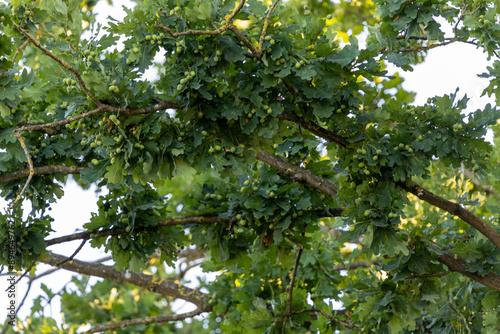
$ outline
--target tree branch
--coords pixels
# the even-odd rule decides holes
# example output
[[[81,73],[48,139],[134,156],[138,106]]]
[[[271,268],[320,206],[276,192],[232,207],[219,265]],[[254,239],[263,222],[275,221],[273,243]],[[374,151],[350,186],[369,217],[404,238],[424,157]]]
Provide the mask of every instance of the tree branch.
[[[425,46],[421,45],[422,46],[416,46],[411,48],[396,50],[390,50],[384,49],[380,52],[384,54],[389,53],[397,53],[416,52],[427,51],[434,48],[447,45],[458,41],[464,41],[462,37],[452,37],[443,42],[439,43],[436,43]],[[428,40],[425,38],[420,38],[417,39],[423,40]],[[418,38],[412,38],[412,39],[416,39]]]
[[[36,167],[35,166],[33,175],[63,174],[79,174],[82,170],[89,169],[86,167],[68,166],[50,165],[46,165],[48,166]],[[0,176],[0,184],[3,184],[29,176],[31,170],[27,169],[23,169],[8,174],[6,175]]]
[[[77,81],[80,85],[86,94],[98,107],[103,105],[90,91],[83,80],[79,72],[65,61],[61,59],[56,56],[50,51],[40,44],[41,43],[32,36],[25,30],[21,26],[14,22],[13,23],[14,27],[25,36],[26,36],[31,43],[37,48],[45,54],[51,58],[64,68],[70,72],[75,76]]]
[[[93,326],[90,330],[82,332],[84,334],[88,334],[95,333],[99,332],[112,331],[123,328],[127,326],[138,325],[145,325],[155,323],[161,323],[173,321],[180,321],[189,318],[191,318],[205,312],[210,312],[211,307],[198,308],[194,311],[181,314],[168,315],[160,316],[139,318],[104,324],[100,324]]]
[[[277,116],[282,120],[290,121],[300,126],[314,134],[326,140],[334,143],[340,146],[346,148],[346,143],[345,145],[346,140],[341,136],[337,135],[315,123],[310,121],[306,121],[294,114],[284,113]]]
[[[291,313],[291,306],[293,298],[293,290],[297,272],[298,267],[303,250],[303,248],[299,247],[297,251],[297,253],[292,273],[290,285],[288,293],[287,302],[284,316],[283,316],[281,332],[283,334],[285,333],[286,323],[286,321],[288,317]]]
[[[496,247],[500,249],[500,234],[478,217],[473,214],[459,205],[444,199],[421,187],[412,181],[407,181],[405,182],[397,182],[396,185],[415,195],[421,199],[450,213],[459,217],[487,237]],[[302,121],[298,116],[291,114],[281,114],[280,119],[291,121],[301,126],[322,138],[333,142],[345,147],[345,139],[332,133],[328,130],[323,128],[315,123]]]
[[[267,15],[264,21],[262,32],[259,41],[258,46],[258,50],[259,54],[258,57],[260,57],[262,53],[263,45],[266,34],[266,32],[270,22],[270,18],[273,11],[276,6],[279,2],[281,0],[275,0],[272,4],[268,11]]]
[[[116,271],[114,267],[93,263],[89,263],[73,259],[72,261],[64,262],[67,257],[49,252],[49,257],[40,257],[40,261],[49,265],[86,275],[94,276],[119,282],[138,286],[160,294],[185,300],[194,304],[198,307],[206,310],[206,305],[204,299],[208,296],[198,291],[178,284],[167,281],[155,275],[138,274],[133,272],[128,272],[128,276],[123,272]]]
[[[446,265],[451,271],[457,272],[469,278],[493,289],[500,291],[500,274],[494,273],[490,273],[483,277],[470,272],[466,270],[466,261],[454,253],[449,252],[438,257],[439,262]]]
[[[261,49],[257,49],[243,34],[233,23],[233,19],[238,12],[245,6],[246,0],[242,0],[239,4],[237,8],[231,13],[227,19],[227,24],[224,25],[215,30],[195,30],[189,29],[185,31],[181,32],[174,33],[170,28],[163,25],[159,23],[155,23],[155,27],[161,29],[165,31],[175,38],[182,36],[189,35],[218,35],[228,30],[232,31],[238,38],[242,42],[248,47],[252,54],[259,58],[261,57]]]
[[[34,169],[33,164],[30,153],[29,152],[23,138],[19,132],[15,132],[15,136],[19,141],[22,147],[28,162],[29,170],[28,178],[20,193],[16,196],[15,200],[10,204],[6,211],[8,212],[9,211],[14,208],[14,206],[18,203],[22,196],[25,192],[28,186],[31,181],[34,174]]]
[[[377,260],[367,260],[363,261],[359,261],[351,263],[346,265],[342,264],[335,265],[333,269],[333,270],[337,271],[344,270],[351,270],[356,269],[361,267],[366,268],[368,268],[374,265],[377,265],[382,264],[383,261]]]
[[[95,114],[107,112],[118,114],[118,113],[129,115],[142,114],[146,114],[162,110],[169,109],[178,109],[182,108],[179,104],[168,101],[162,101],[151,107],[135,108],[120,108],[108,105],[102,105],[99,107],[86,113],[74,116],[67,119],[50,123],[36,124],[25,124],[14,131],[36,131],[43,130],[48,128],[52,128],[63,125],[91,116]]]
[[[296,166],[274,155],[261,150],[256,155],[257,159],[262,161],[281,172],[289,176],[294,180],[302,182],[314,188],[331,197],[335,196],[337,194],[339,187],[330,181],[322,178],[309,171]]]
[[[436,195],[433,193],[423,188],[411,181],[405,182],[396,182],[397,185],[418,197],[418,198],[427,202],[432,205],[440,208],[452,214],[457,216],[477,230],[489,239],[496,247],[500,249],[500,234],[478,217],[473,214],[469,211],[465,209],[460,205],[449,201]]]
[[[218,35],[229,29],[229,25],[224,25],[219,28],[215,30],[197,30],[189,29],[185,31],[179,32],[172,32],[172,30],[168,27],[167,27],[160,23],[155,23],[154,27],[165,31],[170,35],[175,38],[182,36],[189,35]]]
[[[233,220],[231,219],[220,218],[216,216],[196,216],[192,217],[182,217],[178,218],[176,217],[159,220],[155,226],[141,227],[136,227],[132,233],[135,233],[147,230],[147,229],[156,228],[167,226],[195,224],[202,224],[221,223],[228,224]],[[106,229],[98,231],[91,231],[78,233],[61,237],[50,239],[45,241],[47,246],[49,246],[66,242],[83,239],[88,239],[95,238],[118,235],[128,233],[125,228],[115,228],[113,229]]]
[[[72,261],[77,254],[78,254],[85,244],[87,240],[83,239],[78,248],[74,251],[72,255],[71,255],[65,259],[61,263],[57,263],[57,265],[55,266],[59,267],[63,264],[69,261]]]
[[[481,183],[475,174],[471,171],[467,169],[464,169],[464,173],[465,177],[471,179],[471,182],[477,187],[486,193],[486,195],[493,195],[497,196],[500,194],[491,186],[486,186],[482,184]]]

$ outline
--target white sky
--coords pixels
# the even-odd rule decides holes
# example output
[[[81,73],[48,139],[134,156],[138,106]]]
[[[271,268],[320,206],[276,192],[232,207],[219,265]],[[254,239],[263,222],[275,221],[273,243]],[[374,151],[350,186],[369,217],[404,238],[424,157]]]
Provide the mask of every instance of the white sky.
[[[400,75],[406,79],[403,86],[406,90],[417,92],[415,104],[424,104],[428,97],[453,93],[456,87],[460,87],[459,98],[465,94],[470,98],[468,111],[473,111],[484,106],[488,102],[494,104],[494,99],[480,96],[484,88],[488,85],[488,81],[477,77],[477,75],[486,71],[487,62],[486,55],[479,51],[472,45],[461,43],[457,43],[434,49],[430,51],[425,62],[415,67],[414,72],[400,72]],[[84,191],[72,180],[65,188],[65,195],[53,208],[52,212],[55,219],[53,229],[57,231],[51,237],[61,236],[73,233],[90,219],[90,213],[97,211],[95,195],[95,187],[88,191]],[[31,292],[20,313],[20,317],[24,318],[29,314],[33,299],[43,293],[38,286],[43,282],[55,292],[59,291],[63,284],[70,281],[72,273],[62,270],[38,281],[32,288]],[[131,7],[134,3],[127,1],[114,1],[121,4],[110,9],[103,0],[95,8],[96,12],[101,13],[103,20],[110,14],[116,19],[122,19],[124,15],[121,6]],[[92,261],[104,257],[104,252],[93,249],[87,245],[78,255],[76,259]],[[79,241],[50,247],[51,251],[69,256],[79,245]],[[60,310],[58,302],[52,302],[52,308],[47,310],[47,315],[58,318]],[[3,294],[8,285],[5,278],[0,276],[0,294]],[[18,287],[21,299],[26,289],[25,278]],[[0,310],[6,310],[6,298],[0,298]],[[46,266],[40,266],[36,273],[40,273],[52,267]],[[7,205],[0,197],[0,208],[4,212]],[[5,312],[0,311],[0,321],[3,322],[5,318]],[[151,78],[155,72],[151,72]]]

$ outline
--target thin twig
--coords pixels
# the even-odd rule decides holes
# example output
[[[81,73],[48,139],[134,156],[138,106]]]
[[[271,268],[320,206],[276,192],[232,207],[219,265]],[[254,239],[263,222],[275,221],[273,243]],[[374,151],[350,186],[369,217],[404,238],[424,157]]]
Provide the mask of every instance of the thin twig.
[[[14,284],[20,283],[19,282],[20,280],[29,273],[29,272],[34,266],[37,263],[39,255],[37,255],[33,262],[30,265],[25,271],[17,280]]]
[[[83,239],[78,248],[74,251],[72,255],[66,258],[62,261],[61,262],[56,264],[57,267],[69,261],[73,260],[73,259],[83,247],[85,244],[87,240],[85,239]]]
[[[192,318],[202,313],[211,311],[209,307],[199,308],[191,312],[181,314],[169,315],[150,317],[139,318],[120,321],[118,322],[103,324],[96,325],[91,329],[87,331],[83,332],[83,334],[88,334],[100,332],[111,331],[118,329],[121,329],[127,326],[138,325],[146,325],[154,323],[161,323],[173,321],[180,321],[188,318]]]
[[[20,52],[29,44],[29,40],[26,40],[16,51],[12,60],[13,65],[14,64],[17,57]]]
[[[449,274],[452,272],[449,270],[445,271],[447,272],[441,273],[426,274],[418,275],[412,275],[407,277],[406,280],[408,280],[418,278],[436,277],[441,277]]]
[[[165,31],[175,38],[182,36],[189,35],[218,35],[223,33],[224,31],[229,30],[229,26],[227,25],[222,26],[215,30],[196,30],[190,29],[180,32],[172,32],[172,30],[168,27],[164,26],[164,25],[159,23],[155,23],[155,28],[158,28]]]
[[[416,46],[411,48],[396,50],[389,50],[385,49],[380,53],[397,53],[416,52],[427,51],[434,48],[447,45],[458,41],[463,41],[463,38],[454,37],[442,43],[436,43],[426,46]]]
[[[229,29],[237,36],[239,40],[243,42],[256,57],[259,58],[261,57],[261,53],[259,53],[259,51],[243,34],[231,21],[228,25]]]
[[[284,334],[285,332],[286,325],[286,321],[288,317],[291,313],[291,307],[293,296],[293,292],[294,284],[296,277],[297,271],[302,253],[304,248],[300,246],[297,251],[297,253],[292,273],[290,284],[285,312],[284,316],[283,317],[281,333]]]
[[[75,75],[76,78],[81,87],[86,94],[98,107],[103,105],[91,92],[83,80],[80,74],[74,67],[70,65],[65,61],[61,59],[56,56],[49,50],[44,47],[37,39],[32,36],[24,29],[19,25],[17,23],[13,22],[14,27],[20,32],[27,37],[30,42],[37,48],[67,70]]]
[[[15,136],[19,141],[23,149],[28,161],[29,169],[29,173],[28,178],[25,184],[20,193],[11,204],[7,209],[7,212],[13,209],[14,207],[19,201],[26,190],[33,177],[34,173],[34,169],[32,160],[26,145],[23,138],[19,133],[20,132],[15,132]]]
[[[270,18],[272,13],[276,6],[280,1],[281,0],[275,0],[271,6],[268,11],[268,13],[264,21],[262,32],[260,37],[258,46],[259,58],[262,53],[263,45],[266,34],[266,32],[270,22]]]

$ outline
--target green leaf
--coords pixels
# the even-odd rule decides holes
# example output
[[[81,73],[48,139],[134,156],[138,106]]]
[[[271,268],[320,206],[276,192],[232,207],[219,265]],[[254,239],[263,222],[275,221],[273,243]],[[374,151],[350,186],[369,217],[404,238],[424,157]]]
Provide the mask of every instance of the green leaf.
[[[68,10],[68,8],[66,4],[61,0],[47,0],[42,2],[41,1],[40,8],[44,10],[45,10],[51,15],[56,12],[63,17],[66,17]]]
[[[389,323],[389,327],[391,331],[391,334],[401,333],[403,330],[403,325],[402,321],[398,315],[394,314],[390,317]]]
[[[123,181],[123,174],[122,165],[120,161],[118,161],[106,167],[107,172],[103,176],[108,179],[109,182],[117,184]]]
[[[10,108],[7,107],[4,103],[0,102],[0,115],[3,119],[11,114]]]
[[[203,2],[198,8],[198,12],[199,12],[197,16],[200,20],[207,20],[211,19],[213,14],[213,10],[212,5],[208,2]]]
[[[347,45],[337,54],[330,56],[327,58],[329,62],[336,63],[344,67],[353,62],[355,58],[359,55],[358,43],[356,38],[351,36],[350,41],[351,44]]]
[[[260,298],[256,298],[253,303],[255,308],[251,310],[244,313],[242,317],[241,326],[245,328],[249,328],[256,329],[269,326],[274,322],[273,318],[270,312],[266,307],[266,304],[264,300]]]

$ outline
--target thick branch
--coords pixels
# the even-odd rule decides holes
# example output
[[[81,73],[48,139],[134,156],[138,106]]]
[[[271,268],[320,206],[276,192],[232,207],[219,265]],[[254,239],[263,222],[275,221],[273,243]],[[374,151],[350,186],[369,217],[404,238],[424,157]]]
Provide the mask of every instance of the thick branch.
[[[62,174],[79,174],[83,170],[88,168],[86,167],[68,166],[48,165],[47,166],[39,167],[34,168],[34,175]],[[6,183],[23,178],[29,176],[30,172],[29,169],[22,169],[24,170],[19,170],[0,177],[0,184]]]
[[[466,264],[466,261],[457,255],[450,252],[445,254],[438,257],[439,261],[447,266],[452,271],[457,272],[469,278],[493,289],[500,291],[500,274],[495,273],[491,273],[483,277],[467,271],[465,268]]]
[[[500,249],[500,234],[474,214],[457,204],[444,199],[423,188],[411,181],[405,182],[397,182],[398,186],[412,193],[421,199],[450,213],[459,217],[487,237],[496,247]],[[301,126],[320,137],[345,147],[345,139],[314,123],[310,122],[305,122],[295,115],[291,114],[281,114],[279,119],[291,121]]]
[[[147,275],[130,272],[127,275],[123,272],[116,271],[113,267],[95,263],[89,263],[77,260],[72,260],[64,263],[67,257],[49,252],[49,257],[43,257],[39,260],[44,263],[71,271],[86,275],[99,277],[123,283],[135,285],[163,295],[169,296],[185,300],[194,304],[200,308],[206,308],[204,300],[206,296],[198,291],[165,280],[155,275]]]
[[[438,207],[448,212],[453,215],[460,217],[464,221],[476,229],[490,240],[496,247],[500,249],[500,234],[478,217],[473,214],[469,211],[465,209],[460,205],[449,201],[440,197],[429,191],[421,187],[413,182],[409,181],[407,182],[398,182],[397,185],[413,194],[422,200],[423,200],[434,206]]]
[[[165,226],[197,224],[226,223],[227,224],[232,220],[216,217],[218,216],[197,216],[193,217],[170,218],[157,221],[157,225],[146,228],[144,227],[136,227],[133,232],[127,232],[125,228],[105,229],[106,230],[83,232],[47,240],[46,241],[46,245],[48,246],[76,240],[102,237],[118,235],[127,233],[137,233],[148,229],[157,228]]]
[[[150,317],[131,319],[113,323],[101,324],[96,325],[87,331],[83,332],[83,334],[88,334],[95,333],[99,332],[112,331],[123,328],[127,326],[138,325],[145,325],[155,323],[161,323],[173,321],[179,321],[196,316],[202,313],[211,311],[211,307],[206,307],[204,308],[199,308],[191,312],[179,314],[160,316]]]
[[[256,155],[257,159],[262,161],[281,172],[287,175],[293,179],[304,183],[314,188],[331,197],[335,196],[337,194],[339,187],[330,181],[322,178],[309,171],[296,166],[272,154],[260,150]]]

